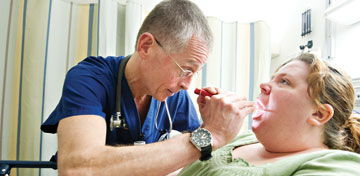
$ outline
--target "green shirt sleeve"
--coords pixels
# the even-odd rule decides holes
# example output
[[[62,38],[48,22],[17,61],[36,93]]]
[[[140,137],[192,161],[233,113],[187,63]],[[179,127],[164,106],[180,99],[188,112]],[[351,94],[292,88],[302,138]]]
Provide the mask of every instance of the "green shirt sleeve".
[[[336,176],[340,175],[345,176],[360,176],[360,155],[355,153],[337,150],[329,150],[327,154],[317,157],[319,158],[314,158],[305,162],[297,169],[293,175],[298,176],[309,176],[307,175],[317,176],[315,175],[322,176],[326,175],[329,176],[336,175]]]

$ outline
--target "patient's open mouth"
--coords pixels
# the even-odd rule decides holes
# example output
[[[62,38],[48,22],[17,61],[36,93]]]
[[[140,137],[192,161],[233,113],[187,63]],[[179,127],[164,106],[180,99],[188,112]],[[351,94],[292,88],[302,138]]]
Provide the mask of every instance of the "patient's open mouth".
[[[261,100],[257,99],[256,102],[256,107],[255,107],[256,109],[252,117],[254,119],[261,117],[267,110],[266,110],[264,105]]]

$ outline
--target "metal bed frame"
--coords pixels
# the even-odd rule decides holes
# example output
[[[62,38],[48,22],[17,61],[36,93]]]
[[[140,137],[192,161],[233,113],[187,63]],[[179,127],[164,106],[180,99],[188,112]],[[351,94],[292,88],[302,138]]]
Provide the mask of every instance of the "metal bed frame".
[[[10,172],[12,168],[48,168],[57,169],[57,163],[54,161],[23,161],[5,160],[0,160],[0,176],[10,176]]]

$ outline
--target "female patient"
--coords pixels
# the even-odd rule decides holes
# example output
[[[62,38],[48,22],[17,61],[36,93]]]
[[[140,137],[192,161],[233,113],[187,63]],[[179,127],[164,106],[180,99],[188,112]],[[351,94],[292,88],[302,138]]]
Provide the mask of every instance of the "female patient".
[[[204,162],[197,161],[181,170],[180,175],[279,175],[360,175],[360,149],[360,118],[352,115],[354,103],[354,90],[348,76],[323,62],[311,54],[303,54],[280,66],[270,82],[260,85],[261,93],[257,100],[258,109],[253,115],[252,131],[256,134],[248,132],[239,136],[226,146],[212,153],[213,158]]]

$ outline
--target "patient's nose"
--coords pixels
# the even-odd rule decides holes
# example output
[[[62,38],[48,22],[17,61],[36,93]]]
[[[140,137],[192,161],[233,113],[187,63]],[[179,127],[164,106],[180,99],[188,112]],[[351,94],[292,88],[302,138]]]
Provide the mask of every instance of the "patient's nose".
[[[262,83],[261,85],[260,83],[261,93],[268,95],[269,95],[271,90],[271,86],[270,85],[266,83]]]

